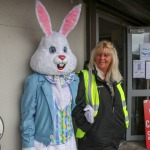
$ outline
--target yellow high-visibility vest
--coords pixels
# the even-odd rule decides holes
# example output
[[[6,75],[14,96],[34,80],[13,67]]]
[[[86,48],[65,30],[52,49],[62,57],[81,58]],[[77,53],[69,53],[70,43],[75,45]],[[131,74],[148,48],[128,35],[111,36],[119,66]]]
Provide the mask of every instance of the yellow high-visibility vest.
[[[99,106],[100,104],[99,96],[96,82],[95,77],[92,73],[91,71],[84,70],[80,71],[83,73],[84,79],[85,89],[86,99],[86,103],[91,105],[93,107],[94,111],[94,118],[97,115]],[[128,128],[129,124],[129,121],[127,108],[125,99],[125,95],[123,90],[121,86],[121,83],[119,83],[118,82],[117,87],[120,93],[122,102],[123,112],[124,112],[126,128]],[[85,134],[85,132],[84,132],[79,128],[77,128],[76,137],[79,138],[83,138]]]

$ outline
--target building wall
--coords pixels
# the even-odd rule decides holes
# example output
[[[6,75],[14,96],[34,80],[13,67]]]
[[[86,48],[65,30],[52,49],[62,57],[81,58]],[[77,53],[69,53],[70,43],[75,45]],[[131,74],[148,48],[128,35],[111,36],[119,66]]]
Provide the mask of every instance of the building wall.
[[[22,96],[23,90],[23,83],[25,78],[29,75],[33,73],[29,65],[30,59],[37,47],[43,34],[39,25],[36,18],[35,11],[35,0],[0,0],[0,90],[0,115],[4,122],[4,135],[0,140],[1,150],[20,150],[21,148],[20,123],[21,119],[20,112],[20,101]],[[82,0],[40,0],[45,6],[50,15],[52,24],[53,30],[59,31],[62,21],[67,13],[77,4],[82,3],[83,5],[80,19],[77,25],[73,31],[68,35],[68,40],[72,49],[78,60],[78,63],[76,71],[82,69],[85,58],[85,6],[82,2]]]

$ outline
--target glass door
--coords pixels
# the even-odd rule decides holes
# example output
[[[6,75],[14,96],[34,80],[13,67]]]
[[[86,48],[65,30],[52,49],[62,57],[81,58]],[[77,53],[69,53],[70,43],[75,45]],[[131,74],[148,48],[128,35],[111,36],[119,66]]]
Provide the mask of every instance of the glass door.
[[[127,141],[141,140],[145,140],[144,116],[143,101],[147,99],[150,99],[150,52],[150,27],[129,27],[127,31],[128,31],[127,40],[127,60],[128,64],[127,69],[128,67],[127,80],[127,102],[129,114],[130,122],[129,128],[128,128],[126,137]]]

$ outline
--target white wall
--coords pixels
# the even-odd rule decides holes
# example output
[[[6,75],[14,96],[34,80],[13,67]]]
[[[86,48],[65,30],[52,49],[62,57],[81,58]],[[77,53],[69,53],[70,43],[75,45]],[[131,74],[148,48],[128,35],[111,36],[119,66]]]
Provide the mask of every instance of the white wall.
[[[32,70],[30,69],[29,62],[32,55],[36,49],[43,34],[40,28],[36,18],[35,11],[35,0],[0,0],[0,115],[4,121],[5,127],[4,134],[1,140],[0,139],[1,150],[21,150],[20,123],[20,102],[23,91],[23,83],[25,78],[32,73]],[[82,69],[84,61],[85,52],[85,6],[82,2],[82,0],[41,0],[47,9],[51,17],[52,25],[53,29],[58,31],[65,16],[75,5],[81,3],[83,4],[81,16],[79,21],[77,25],[73,31],[68,35],[68,39],[71,47],[78,60],[78,65],[76,71]]]

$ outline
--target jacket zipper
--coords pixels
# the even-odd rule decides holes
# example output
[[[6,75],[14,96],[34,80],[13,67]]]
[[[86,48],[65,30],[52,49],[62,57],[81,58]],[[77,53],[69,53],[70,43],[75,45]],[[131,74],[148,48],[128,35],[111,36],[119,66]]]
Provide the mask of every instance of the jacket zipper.
[[[112,95],[112,112],[114,115],[114,99]]]

